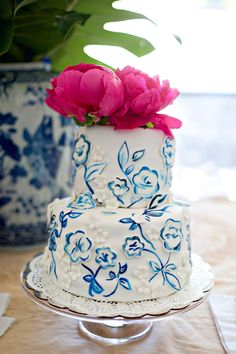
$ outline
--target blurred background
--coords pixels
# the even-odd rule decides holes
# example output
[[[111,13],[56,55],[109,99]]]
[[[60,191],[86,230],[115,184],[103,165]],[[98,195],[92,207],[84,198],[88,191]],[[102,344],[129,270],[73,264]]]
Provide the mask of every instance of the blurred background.
[[[168,79],[173,87],[177,87],[181,94],[171,107],[168,107],[165,111],[182,120],[184,125],[180,130],[174,131],[177,142],[177,153],[173,184],[173,191],[176,195],[195,201],[203,198],[227,196],[232,201],[236,200],[236,80],[236,52],[234,48],[236,29],[236,1],[232,0],[135,0],[123,0],[112,4],[117,8],[140,12],[150,18],[154,23],[149,22],[144,19],[105,24],[105,29],[119,32],[122,31],[144,37],[154,45],[155,50],[149,54],[139,58],[122,48],[109,46],[92,45],[85,47],[85,53],[113,67],[122,67],[126,65],[132,65],[145,71],[152,75],[160,74],[161,79]],[[177,42],[175,36],[181,37],[182,45]]]

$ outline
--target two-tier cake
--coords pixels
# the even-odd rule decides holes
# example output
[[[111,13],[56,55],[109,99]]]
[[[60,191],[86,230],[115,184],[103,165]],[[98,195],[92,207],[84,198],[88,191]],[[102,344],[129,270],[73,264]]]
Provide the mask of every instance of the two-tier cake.
[[[86,120],[78,120],[80,125],[77,129],[72,159],[76,170],[72,195],[68,198],[55,200],[48,206],[48,220],[49,240],[44,255],[44,267],[51,279],[57,286],[75,294],[96,300],[124,302],[137,301],[167,296],[182,289],[187,282],[191,274],[190,221],[186,204],[174,201],[170,193],[172,174],[175,152],[175,141],[169,129],[167,116],[149,113],[141,115],[144,123],[140,124],[140,114],[137,119],[137,127],[132,123],[132,129],[126,124],[122,130],[115,122],[135,117],[126,113],[132,109],[130,97],[135,93],[135,99],[144,93],[158,91],[165,86],[162,95],[171,93],[168,85],[164,84],[149,88],[148,75],[141,73],[140,75],[146,85],[142,92],[134,84],[131,95],[127,82],[122,75],[122,71],[118,71],[115,80],[122,85],[123,106],[113,108],[114,112],[110,112],[111,121],[102,111],[101,105],[96,103],[97,115],[91,102],[85,104],[82,92],[78,94],[77,106],[85,111],[75,114],[71,102],[69,108],[62,104],[62,97],[68,104],[65,81],[53,82],[53,90],[49,91],[48,105],[63,113],[78,118],[82,115]],[[78,91],[82,87],[81,83],[86,73],[92,70],[104,70],[96,66],[89,66],[89,70],[83,70],[77,66],[70,70],[82,72],[78,81]],[[110,83],[102,77],[103,95],[98,102],[103,102],[106,94],[111,101],[113,96],[108,92]],[[88,78],[95,96],[97,83]],[[112,88],[113,95],[118,93]],[[160,80],[154,77],[149,80]],[[144,97],[142,102],[147,105]],[[60,90],[55,91],[60,85]],[[114,129],[113,124],[119,129]],[[56,95],[58,91],[58,102]],[[155,105],[154,110],[158,110]],[[106,120],[104,125],[104,115]]]

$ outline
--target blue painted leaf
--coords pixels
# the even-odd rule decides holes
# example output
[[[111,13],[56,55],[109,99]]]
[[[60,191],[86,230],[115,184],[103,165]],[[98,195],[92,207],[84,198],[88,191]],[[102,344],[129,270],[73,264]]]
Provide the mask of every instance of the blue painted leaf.
[[[129,230],[134,230],[138,227],[137,223],[133,222],[129,228]]]
[[[67,219],[64,219],[61,224],[63,229],[64,228],[67,226]]]
[[[119,274],[122,274],[126,272],[128,267],[126,262],[124,265],[121,265],[119,262]]]
[[[155,196],[151,201],[148,208],[150,209],[154,209],[156,208],[165,201],[168,196],[167,194],[165,195],[164,195],[159,194]]]
[[[170,205],[168,205],[164,207],[159,209],[146,209],[145,211],[145,215],[147,215],[151,217],[161,217],[168,208],[170,208]]]
[[[134,165],[129,165],[131,166],[127,167],[126,171],[125,169],[125,174],[128,175],[133,172],[133,171],[135,167]]]
[[[85,178],[87,182],[89,182],[93,180],[99,175],[101,174],[104,169],[106,165],[106,163],[96,163],[98,164],[94,164],[88,167],[86,173]]]
[[[122,218],[124,219],[120,219],[119,222],[126,224],[133,223],[133,220],[130,218]]]
[[[132,157],[132,160],[135,161],[136,161],[142,158],[145,152],[145,149],[141,149],[143,150],[139,150],[135,152],[134,153]]]
[[[61,211],[59,216],[59,220],[62,224],[64,217],[64,213],[65,212]]]
[[[158,273],[161,269],[160,263],[159,265],[156,261],[150,261],[149,264],[151,268],[153,271],[153,272]]]
[[[75,218],[80,217],[78,216],[82,215],[82,213],[74,212],[70,212],[68,215],[69,217],[74,219]]]
[[[57,229],[54,229],[53,231],[56,237],[58,238],[60,235]]]
[[[116,276],[115,272],[111,271],[110,270],[109,275],[110,279],[107,280],[112,280],[116,278]]]
[[[82,278],[87,282],[90,283],[92,281],[93,277],[92,275],[86,275]]]
[[[118,153],[118,162],[122,170],[129,160],[129,150],[126,142],[124,140],[124,142],[121,146]]]
[[[166,280],[170,286],[176,290],[180,290],[181,288],[180,282],[179,281],[177,277],[173,274],[169,272],[165,272],[165,276]]]
[[[177,267],[174,263],[170,263],[166,265],[165,268],[167,268],[171,270],[175,270]]]
[[[131,284],[130,283],[128,279],[126,278],[120,278],[119,281],[120,285],[124,288],[128,290],[132,290]]]
[[[104,290],[101,285],[97,282],[95,278],[94,277],[90,283],[89,290],[89,295],[93,296],[95,294],[93,293],[97,294],[101,294],[103,291]]]

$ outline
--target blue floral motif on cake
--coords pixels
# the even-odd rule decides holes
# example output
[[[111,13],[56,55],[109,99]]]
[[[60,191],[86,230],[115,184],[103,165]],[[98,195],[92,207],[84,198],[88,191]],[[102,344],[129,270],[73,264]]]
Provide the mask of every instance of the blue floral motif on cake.
[[[165,225],[161,230],[160,232],[160,236],[163,241],[163,248],[168,252],[179,252],[181,247],[181,242],[183,237],[182,230],[182,223],[173,219],[167,219]]]
[[[139,237],[138,236],[135,236],[131,237],[127,237],[125,240],[125,242],[122,246],[122,248],[125,253],[129,258],[142,256],[141,255],[142,251],[143,250],[145,245],[141,241]]]
[[[110,249],[110,247],[103,247],[95,249],[96,255],[95,261],[104,269],[108,268],[109,267],[114,267],[116,264],[116,260],[117,256],[115,252]]]
[[[66,236],[66,244],[64,248],[65,253],[70,257],[71,262],[75,263],[89,260],[89,259],[91,255],[91,250],[93,245],[91,240],[86,236],[85,232],[81,230],[77,230],[76,232],[72,233],[68,233]]]
[[[91,193],[87,192],[80,194],[76,197],[76,200],[71,203],[68,204],[68,207],[74,209],[84,210],[91,209],[96,207],[96,205],[92,197]]]
[[[91,146],[90,142],[88,141],[84,135],[85,134],[81,134],[77,140],[75,142],[73,157],[72,157],[77,167],[81,165],[86,164],[90,150]]]
[[[153,274],[148,281],[150,283],[160,274],[162,277],[163,283],[163,287],[166,283],[176,291],[181,290],[181,286],[180,282],[178,278],[173,272],[178,268],[174,263],[170,261],[171,255],[173,252],[177,252],[178,246],[180,249],[179,241],[174,245],[176,249],[172,251],[168,250],[168,256],[166,260],[162,259],[161,258],[158,253],[158,249],[154,241],[150,239],[148,235],[145,233],[141,223],[134,220],[135,218],[133,214],[129,217],[123,218],[118,221],[129,226],[130,231],[136,230],[140,232],[140,237],[136,236],[126,238],[126,242],[122,246],[122,248],[128,257],[141,256],[146,253],[147,253],[154,258],[148,262],[149,266]],[[168,211],[169,206],[168,205],[160,209],[146,209],[141,216],[145,216],[144,217],[146,221],[151,221],[151,218],[155,217],[161,217],[164,213]],[[178,227],[180,222],[168,218],[168,220],[172,221],[172,227],[174,221],[175,232],[179,235],[181,229],[181,237],[182,235],[182,229]],[[169,225],[167,222],[163,228],[163,238],[166,234],[165,231],[167,231]],[[170,248],[171,244],[168,244],[169,249]]]
[[[175,141],[169,137],[166,137],[163,144],[161,151],[163,158],[163,163],[165,167],[165,172],[160,174],[164,184],[169,187],[171,186],[172,177],[172,173],[171,168],[172,168],[174,164],[175,152]]]
[[[57,278],[56,263],[54,255],[54,251],[55,252],[57,248],[55,235],[52,230],[52,232],[50,234],[49,242],[48,247],[51,254],[52,259],[51,260],[49,272],[53,272],[57,280]]]
[[[49,249],[51,252],[55,252],[57,248],[56,241],[55,242],[55,237],[53,236],[51,236],[49,240]]]
[[[171,137],[166,137],[164,143],[162,150],[163,155],[165,160],[165,165],[168,167],[173,167],[175,154],[175,143],[174,139],[169,138]]]
[[[77,140],[76,141],[74,146],[74,150],[72,158],[74,162],[76,167],[79,168],[83,167],[84,181],[87,187],[90,194],[93,195],[94,193],[91,183],[96,177],[102,173],[107,164],[102,162],[100,163],[95,163],[91,165],[89,165],[90,154],[91,148],[91,144],[84,134],[81,134]]]
[[[52,234],[54,234],[54,230],[57,228],[58,224],[56,220],[56,216],[55,214],[51,214],[50,217],[50,219],[48,223],[48,228],[49,235],[51,238]]]
[[[126,179],[124,179],[116,177],[113,181],[108,183],[108,186],[112,192],[115,197],[117,197],[117,199],[123,203],[121,197],[123,197],[125,193],[129,191],[130,188],[128,187]]]
[[[191,246],[190,231],[190,226],[188,223],[186,226],[187,234],[186,239],[188,247],[189,255],[189,262],[191,266],[192,264],[192,259],[191,254],[192,254],[191,250]]]
[[[115,261],[117,257],[115,253],[111,251],[110,247],[104,247],[99,249],[98,249],[96,260],[98,256],[99,258],[97,263],[99,264],[98,268],[94,271],[86,265],[82,263],[80,264],[90,273],[83,276],[83,280],[89,284],[88,292],[90,296],[94,296],[94,294],[101,294],[105,292],[102,296],[107,298],[113,295],[118,289],[119,285],[126,290],[132,290],[131,284],[128,278],[124,277],[123,274],[127,272],[128,267],[127,263],[122,264],[120,263],[117,271],[110,270],[108,278],[103,280],[114,283],[114,287],[112,291],[106,293],[106,289],[98,282],[97,277],[100,272],[110,267],[116,267]]]
[[[156,170],[152,170],[148,167],[147,166],[143,166],[139,171],[138,173],[134,174],[132,180],[134,184],[134,190],[135,194],[142,196],[145,199],[151,199],[156,192],[158,192],[158,191],[160,187],[158,181],[158,174]]]
[[[58,222],[57,221],[55,213],[50,215],[50,219],[48,225],[48,229],[49,235],[50,237],[54,236],[57,238],[61,237],[62,231],[64,229],[67,227],[68,219],[75,219],[79,217],[79,216],[83,214],[79,212],[75,212],[71,210],[65,214],[64,211],[61,211],[59,215]]]

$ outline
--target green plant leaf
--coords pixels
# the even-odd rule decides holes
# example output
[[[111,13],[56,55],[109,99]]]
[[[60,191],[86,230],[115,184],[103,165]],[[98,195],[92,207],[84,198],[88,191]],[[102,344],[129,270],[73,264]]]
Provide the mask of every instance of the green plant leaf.
[[[144,15],[128,11],[116,9],[112,7],[113,0],[102,0],[98,1],[94,0],[80,0],[74,10],[83,13],[90,13],[90,17],[87,21],[84,26],[76,26],[65,46],[61,45],[49,54],[51,55],[53,62],[53,66],[55,70],[60,71],[67,65],[73,65],[79,62],[94,62],[99,63],[99,61],[92,58],[84,52],[84,47],[88,45],[100,45],[119,46],[126,49],[136,55],[141,56],[151,52],[154,48],[151,43],[144,39],[133,35],[123,33],[107,31],[104,28],[105,23],[119,21],[134,19],[147,19]]]
[[[68,11],[70,12],[66,12],[58,21],[58,24],[59,30],[62,36],[62,37],[66,38],[67,37],[74,26],[74,25],[79,24],[84,25],[87,20],[90,16],[89,14],[81,14],[77,12],[73,11]]]
[[[14,13],[15,16],[17,12],[24,7],[31,4],[38,2],[40,0],[24,0],[20,2],[16,7]]]
[[[13,37],[14,30],[13,29],[13,23],[12,19],[13,13],[13,5],[12,1],[8,0],[1,0],[0,3],[0,34],[1,38],[0,43],[0,55],[8,51],[11,45]]]
[[[44,55],[53,48],[63,43],[76,25],[83,25],[90,16],[87,14],[82,14],[72,11],[68,12],[60,9],[49,9],[47,10],[39,10],[31,12],[21,12],[15,19],[15,26],[14,43],[18,46],[25,48],[25,50],[33,56],[38,55]]]

